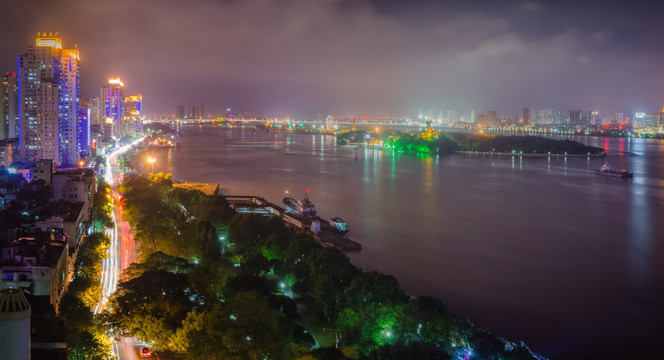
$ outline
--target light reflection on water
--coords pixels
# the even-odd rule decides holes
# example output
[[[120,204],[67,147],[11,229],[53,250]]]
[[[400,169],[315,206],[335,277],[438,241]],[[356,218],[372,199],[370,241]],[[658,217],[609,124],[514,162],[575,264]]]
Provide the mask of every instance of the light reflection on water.
[[[470,157],[466,156],[420,157],[363,149],[354,160],[354,146],[339,146],[333,137],[247,130],[243,128],[184,127],[181,148],[171,152],[169,162],[159,159],[179,179],[216,182],[236,194],[258,194],[279,203],[286,188],[299,197],[307,187],[322,217],[341,216],[351,225],[350,237],[364,245],[362,252],[349,254],[356,264],[395,275],[406,290],[415,295],[427,293],[442,298],[452,309],[511,339],[523,339],[535,350],[555,358],[610,357],[628,350],[630,355],[641,354],[663,334],[657,321],[664,319],[664,179],[664,140],[579,137],[574,139],[608,149],[608,159],[578,158]],[[613,167],[628,168],[636,174],[633,181],[598,176],[593,173],[606,161]],[[219,139],[248,141],[241,147],[223,145]]]

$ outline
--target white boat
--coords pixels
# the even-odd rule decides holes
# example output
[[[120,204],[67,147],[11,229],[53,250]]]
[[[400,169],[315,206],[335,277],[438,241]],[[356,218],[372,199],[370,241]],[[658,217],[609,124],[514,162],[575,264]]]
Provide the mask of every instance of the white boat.
[[[291,197],[284,197],[283,202],[287,211],[301,215],[311,217],[315,217],[316,215],[315,204],[307,197],[308,189],[303,200],[299,201]]]

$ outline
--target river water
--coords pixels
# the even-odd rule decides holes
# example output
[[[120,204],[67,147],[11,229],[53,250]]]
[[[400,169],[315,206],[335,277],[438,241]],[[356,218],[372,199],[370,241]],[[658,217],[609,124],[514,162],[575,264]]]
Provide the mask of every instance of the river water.
[[[335,137],[206,125],[182,128],[182,148],[155,151],[155,171],[166,171],[183,180],[219,183],[227,194],[262,196],[278,204],[286,193],[301,199],[308,188],[321,217],[342,216],[351,226],[350,238],[363,244],[363,251],[348,254],[356,265],[394,275],[408,292],[414,295],[430,294],[443,300],[452,310],[511,340],[524,340],[535,352],[553,358],[633,358],[657,354],[658,342],[664,338],[664,140],[583,137],[574,139],[607,149],[607,159],[581,158],[472,157],[460,155],[417,157],[363,149],[356,160],[352,146],[337,145]],[[606,161],[614,167],[627,167],[636,174],[632,181],[594,175],[594,171]]]

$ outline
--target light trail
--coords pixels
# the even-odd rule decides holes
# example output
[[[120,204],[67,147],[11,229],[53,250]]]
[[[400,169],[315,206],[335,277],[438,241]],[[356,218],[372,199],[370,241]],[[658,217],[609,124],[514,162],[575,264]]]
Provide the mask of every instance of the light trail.
[[[108,300],[112,294],[116,291],[119,278],[120,272],[129,266],[135,259],[135,253],[134,240],[128,224],[122,220],[122,209],[115,207],[111,213],[112,227],[104,229],[106,234],[110,240],[110,245],[107,251],[107,256],[101,263],[102,269],[100,282],[102,287],[102,298],[93,310],[96,316],[105,310]],[[122,147],[113,152],[106,157],[106,166],[104,176],[105,181],[113,188],[115,188],[114,179],[114,174],[121,173],[120,169],[113,170],[113,164],[115,164],[117,156],[127,151],[144,140],[146,137],[141,137],[130,144]],[[112,351],[112,355],[114,359],[138,359],[137,353],[135,353],[133,343],[136,340],[132,338],[128,345],[124,344],[129,340],[125,338],[117,339],[113,338]],[[119,258],[121,253],[122,259]]]

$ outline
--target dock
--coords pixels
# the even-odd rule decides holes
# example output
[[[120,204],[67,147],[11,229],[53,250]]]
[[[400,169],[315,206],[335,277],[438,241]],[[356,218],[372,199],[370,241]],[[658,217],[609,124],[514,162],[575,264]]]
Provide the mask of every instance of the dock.
[[[287,226],[303,233],[311,235],[319,244],[328,247],[333,247],[343,251],[353,251],[362,250],[362,245],[350,239],[343,234],[333,231],[333,228],[329,221],[322,219],[315,219],[290,212],[283,208],[272,203],[261,197],[250,195],[229,195],[224,198],[235,211],[242,213],[252,213],[267,216],[276,216],[282,219]]]

